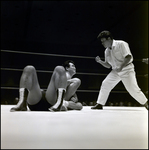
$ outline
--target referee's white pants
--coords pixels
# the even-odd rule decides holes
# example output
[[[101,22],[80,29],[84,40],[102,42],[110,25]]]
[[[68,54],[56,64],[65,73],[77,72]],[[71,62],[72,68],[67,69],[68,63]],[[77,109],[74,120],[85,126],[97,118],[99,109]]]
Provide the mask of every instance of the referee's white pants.
[[[118,73],[116,71],[112,70],[103,81],[100,89],[97,101],[98,104],[105,105],[105,103],[106,103],[110,93],[113,88],[114,88],[121,80],[124,85],[126,89],[133,98],[141,104],[145,104],[148,100],[144,94],[139,87],[136,79],[136,74],[134,70],[134,68],[126,70],[125,70]]]

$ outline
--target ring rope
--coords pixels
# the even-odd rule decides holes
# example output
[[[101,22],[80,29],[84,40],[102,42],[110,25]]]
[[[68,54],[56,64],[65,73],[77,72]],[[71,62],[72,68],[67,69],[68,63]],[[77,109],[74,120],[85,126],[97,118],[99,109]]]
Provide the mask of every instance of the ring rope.
[[[39,55],[53,56],[62,57],[66,57],[79,58],[91,59],[95,59],[95,57],[82,56],[78,56],[66,55],[53,54],[43,53],[27,52],[19,51],[5,50],[1,50],[1,52],[5,52],[14,53],[19,53],[26,54]],[[142,63],[142,59],[134,59],[134,61],[141,61]],[[101,59],[104,59],[102,56]]]
[[[62,57],[66,57],[79,58],[91,59],[95,59],[95,57],[79,56],[63,55],[54,54],[40,53],[29,52],[17,51],[5,50],[1,50],[2,52],[17,53],[27,54],[38,55],[54,56]],[[76,74],[89,75],[107,75],[107,74],[91,73],[78,73]],[[5,70],[16,71],[23,71],[23,69],[19,69],[5,68],[1,68],[1,70]],[[100,92],[97,90],[76,90],[79,92]],[[17,89],[17,90],[20,88],[12,87],[1,87],[1,89]],[[110,91],[113,93],[129,93],[126,91]],[[53,73],[53,71],[49,71],[37,70],[37,72]],[[133,61],[140,61],[142,60],[136,59]],[[143,75],[136,75],[139,76],[145,76]],[[101,59],[103,59],[102,57]]]
[[[40,55],[52,56],[65,57],[79,58],[91,59],[95,59],[95,57],[79,56],[65,55],[54,54],[40,53],[28,52],[18,51],[4,50],[0,50],[3,52],[17,53],[27,54]]]
[[[98,93],[100,91],[96,90],[77,90],[77,92],[91,92]],[[19,88],[17,87],[1,87],[1,89],[6,89],[15,90],[19,90]],[[110,91],[113,93],[129,93],[126,91]],[[42,90],[47,90],[45,89],[44,89]]]
[[[78,72],[77,74],[84,75],[106,75],[108,74],[104,74],[94,73],[83,73],[79,72],[81,73]],[[23,69],[19,69],[5,68],[1,68],[1,70],[15,71],[23,71]],[[36,70],[37,72],[48,73],[53,73],[53,71],[48,71],[40,70]]]
[[[75,74],[82,75],[95,75],[106,76],[107,74],[93,73],[83,73],[79,72]],[[23,69],[19,69],[5,68],[1,68],[1,70],[14,71],[23,71]],[[36,70],[37,72],[48,73],[53,73],[53,71],[48,71],[40,70]],[[139,77],[144,77],[144,75],[136,75]]]

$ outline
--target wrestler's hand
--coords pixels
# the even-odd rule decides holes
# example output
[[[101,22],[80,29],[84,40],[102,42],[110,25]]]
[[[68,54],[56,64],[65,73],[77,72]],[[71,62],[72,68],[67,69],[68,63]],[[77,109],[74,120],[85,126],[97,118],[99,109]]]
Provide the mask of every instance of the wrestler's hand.
[[[78,103],[78,98],[76,93],[68,100],[71,101],[72,101],[76,103],[77,101]]]
[[[71,101],[75,102],[74,103],[78,102],[78,98],[76,97],[71,97],[70,100]]]

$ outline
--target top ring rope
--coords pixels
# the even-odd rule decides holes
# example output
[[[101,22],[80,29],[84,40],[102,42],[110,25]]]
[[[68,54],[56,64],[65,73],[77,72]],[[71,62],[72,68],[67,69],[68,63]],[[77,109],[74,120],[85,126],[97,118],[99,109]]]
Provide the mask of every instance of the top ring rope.
[[[0,51],[4,52],[17,53],[28,54],[37,55],[41,55],[52,56],[65,57],[79,58],[91,59],[95,59],[95,57],[79,56],[65,55],[54,54],[42,53],[26,52],[20,51],[3,50]]]
[[[19,53],[26,54],[39,55],[53,56],[62,57],[66,57],[79,58],[91,59],[95,59],[95,57],[82,56],[78,56],[66,55],[53,54],[43,53],[39,53],[29,52],[17,51],[5,50],[1,50],[1,52],[5,52],[14,53]],[[134,61],[142,61],[142,59],[134,59]],[[101,57],[101,59],[105,59],[103,58]]]

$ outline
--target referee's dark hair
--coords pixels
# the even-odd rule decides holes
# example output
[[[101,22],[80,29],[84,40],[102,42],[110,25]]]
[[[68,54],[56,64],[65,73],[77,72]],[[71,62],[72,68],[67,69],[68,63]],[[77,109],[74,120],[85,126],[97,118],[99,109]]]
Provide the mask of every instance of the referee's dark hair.
[[[106,39],[110,37],[113,41],[113,37],[112,34],[108,31],[105,30],[105,31],[100,32],[98,36],[97,35],[97,39],[101,40],[99,39],[103,38],[107,38]]]

